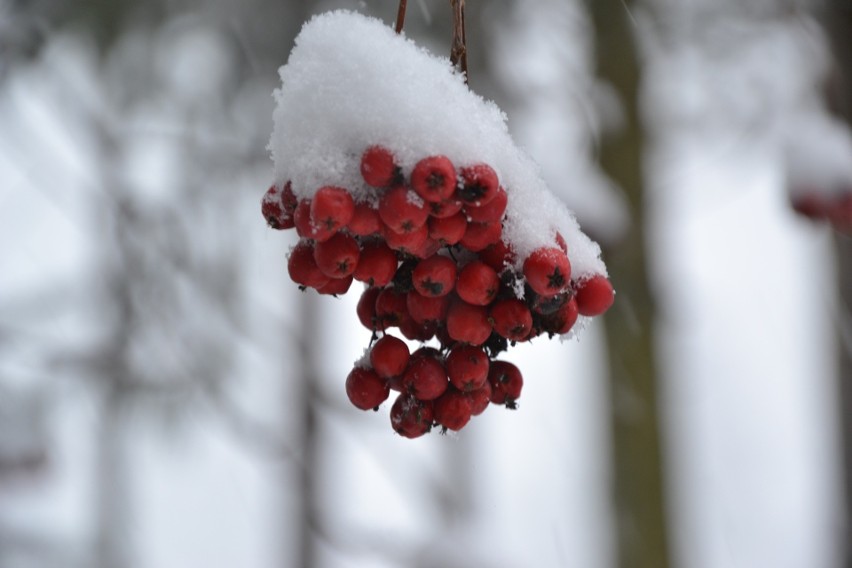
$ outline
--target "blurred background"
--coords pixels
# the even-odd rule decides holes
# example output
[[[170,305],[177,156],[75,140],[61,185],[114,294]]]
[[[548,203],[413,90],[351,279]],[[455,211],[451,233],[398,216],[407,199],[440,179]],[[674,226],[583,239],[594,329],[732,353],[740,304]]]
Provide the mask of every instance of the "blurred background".
[[[508,353],[527,380],[517,412],[493,408],[455,435],[406,440],[392,433],[386,412],[358,412],[345,398],[344,379],[371,339],[355,315],[356,290],[338,299],[300,292],[286,275],[286,254],[297,236],[271,231],[260,215],[260,199],[271,181],[272,92],[297,32],[310,15],[341,7],[394,22],[396,1],[198,0],[0,0],[0,544],[0,568],[372,567],[849,568],[852,425],[852,259],[847,195],[852,191],[852,7],[847,1],[497,0],[466,3],[470,87],[506,110],[514,137],[539,163],[550,186],[576,212],[584,230],[601,243],[618,296],[606,319],[589,324],[578,339],[521,345]],[[410,0],[405,33],[435,53],[448,56],[452,29],[449,1]],[[809,198],[831,208],[824,221],[801,215],[791,206]]]

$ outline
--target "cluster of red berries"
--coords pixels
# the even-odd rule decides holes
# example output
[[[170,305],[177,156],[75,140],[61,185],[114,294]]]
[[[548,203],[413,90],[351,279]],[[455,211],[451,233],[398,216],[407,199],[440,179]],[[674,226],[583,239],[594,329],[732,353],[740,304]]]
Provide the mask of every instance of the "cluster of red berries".
[[[417,438],[436,426],[457,431],[492,403],[514,409],[524,381],[516,365],[494,358],[515,342],[528,341],[537,336],[568,333],[580,315],[594,316],[605,312],[613,302],[613,288],[603,275],[573,281],[565,241],[557,232],[552,246],[536,249],[519,266],[512,248],[501,239],[508,196],[490,165],[477,164],[457,170],[446,156],[430,156],[419,161],[406,179],[389,149],[373,145],[362,154],[360,168],[364,182],[373,189],[372,200],[356,202],[345,188],[329,186],[319,188],[311,199],[298,199],[289,185],[270,187],[262,201],[262,213],[271,227],[279,229],[295,228],[301,239],[291,252],[288,263],[289,277],[303,289],[312,287],[322,294],[344,294],[355,279],[367,285],[357,306],[358,318],[374,334],[368,354],[349,374],[345,388],[350,401],[360,409],[377,409],[394,390],[400,392],[390,411],[392,428],[404,437]],[[394,327],[409,340],[423,343],[436,338],[441,348],[423,346],[411,353],[407,343],[387,332]]]
[[[792,208],[799,213],[815,221],[826,221],[841,233],[852,234],[852,190],[832,195],[824,195],[816,191],[803,193],[792,198]]]

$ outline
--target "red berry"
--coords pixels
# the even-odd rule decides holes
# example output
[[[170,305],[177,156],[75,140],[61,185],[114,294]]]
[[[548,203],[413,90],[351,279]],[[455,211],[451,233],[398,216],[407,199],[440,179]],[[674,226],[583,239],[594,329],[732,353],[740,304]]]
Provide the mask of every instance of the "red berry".
[[[478,206],[469,205],[465,206],[465,212],[467,216],[471,221],[481,223],[488,223],[502,220],[504,214],[508,203],[508,195],[504,189],[500,187],[494,197],[486,204]]]
[[[366,183],[374,187],[386,187],[392,184],[398,175],[398,170],[394,162],[394,156],[389,150],[381,146],[375,145],[366,149],[362,156],[360,166],[361,175]]]
[[[281,201],[285,213],[291,216],[293,215],[298,205],[299,200],[294,193],[290,182],[288,181],[283,188],[281,192]]]
[[[406,294],[399,292],[393,288],[386,288],[378,294],[375,308],[377,321],[384,327],[398,326],[403,321],[409,317],[407,312],[406,299]]]
[[[263,217],[265,218],[269,227],[277,230],[288,229],[295,226],[293,221],[292,210],[288,211],[284,204],[282,192],[273,184],[264,195],[261,202],[261,209]]]
[[[446,328],[449,335],[454,340],[474,345],[482,345],[488,338],[492,331],[486,308],[469,304],[462,301],[456,301],[449,306],[446,318]]]
[[[426,259],[435,255],[442,247],[442,243],[436,241],[429,237],[427,237],[420,245],[411,249],[410,251],[406,249],[406,252],[420,259]]]
[[[433,357],[423,356],[419,357],[412,357],[402,379],[404,389],[412,394],[419,400],[433,400],[445,392],[449,384],[446,372],[442,363]]]
[[[363,246],[353,275],[356,280],[366,283],[370,286],[383,287],[390,283],[397,269],[398,263],[396,253],[387,246],[384,242],[377,240],[366,242]]]
[[[394,250],[414,255],[425,245],[428,239],[428,227],[424,224],[409,232],[398,233],[386,226],[383,226],[382,234],[388,246]]]
[[[449,335],[444,324],[443,326],[440,326],[436,332],[436,336],[438,339],[442,348],[445,349],[451,349],[459,343]]]
[[[380,377],[385,379],[401,375],[405,370],[408,364],[410,356],[410,352],[408,347],[405,342],[391,335],[383,335],[373,346],[370,352],[370,361],[376,374]]]
[[[450,199],[445,201],[435,202],[427,202],[430,217],[441,218],[449,217],[461,211],[463,206],[462,202],[455,199]]]
[[[472,415],[475,416],[479,415],[489,406],[491,395],[491,388],[490,383],[486,380],[481,388],[466,393],[471,401],[472,409]]]
[[[364,237],[373,235],[380,232],[381,222],[377,209],[368,203],[363,202],[355,204],[352,218],[348,225],[349,231],[356,235]]]
[[[515,257],[514,252],[506,245],[504,241],[500,240],[498,242],[490,245],[478,253],[481,261],[482,261],[499,273],[503,271],[508,266],[514,263]]]
[[[411,174],[411,184],[415,191],[425,200],[431,202],[439,202],[449,199],[454,193],[456,186],[456,176],[455,169],[451,161],[446,156],[432,156],[420,160],[415,166]]]
[[[556,312],[546,315],[541,318],[541,326],[543,331],[550,333],[562,335],[569,332],[578,319],[579,313],[576,298],[572,297],[569,301],[565,302]]]
[[[453,388],[450,388],[435,400],[433,405],[435,422],[447,429],[457,431],[463,428],[469,421],[472,415],[472,401],[463,393]]]
[[[461,169],[462,184],[457,193],[459,198],[467,204],[472,204],[478,207],[486,204],[492,200],[497,194],[499,186],[497,175],[491,167],[486,164],[478,164]]]
[[[446,360],[447,373],[451,384],[460,391],[467,392],[480,388],[487,380],[489,365],[489,359],[486,353],[479,347],[468,345],[456,345],[449,353]]]
[[[303,199],[299,203],[294,213],[294,224],[298,235],[303,238],[313,239],[320,242],[326,240],[335,234],[336,230],[330,230],[320,227],[313,223],[311,216],[311,200]]]
[[[442,361],[443,359],[441,351],[433,347],[426,346],[422,346],[412,353],[412,358],[415,359],[423,358],[425,357],[434,359],[438,361]]]
[[[495,298],[500,287],[500,279],[496,271],[481,261],[471,261],[459,272],[456,287],[456,293],[467,303],[479,306],[486,306]]]
[[[395,432],[407,438],[417,438],[430,431],[433,423],[433,406],[431,402],[424,402],[418,400],[408,393],[403,393],[398,396],[391,409],[390,413],[391,425]]]
[[[523,378],[519,369],[511,363],[504,361],[493,361],[489,370],[488,381],[492,389],[491,396],[491,402],[495,404],[505,405],[507,408],[516,409],[516,400],[520,397],[523,384]]]
[[[330,281],[330,277],[323,273],[318,266],[314,258],[314,246],[312,242],[305,240],[301,240],[291,251],[288,260],[288,272],[292,280],[296,283],[302,286],[316,288],[320,288],[325,285]]]
[[[439,218],[437,217],[431,217],[428,221],[429,236],[443,245],[454,245],[460,242],[466,231],[468,223],[464,213],[459,212],[451,216]]]
[[[467,224],[466,230],[459,243],[465,248],[473,252],[478,252],[499,241],[502,235],[502,225],[499,220],[488,223],[481,223],[471,222]]]
[[[332,295],[336,296],[345,294],[351,286],[353,279],[351,275],[340,278],[333,278],[327,283],[321,287],[317,288],[318,293],[326,295]]]
[[[614,301],[614,292],[611,284],[607,278],[599,274],[578,282],[575,297],[579,313],[585,316],[597,316],[607,311]]]
[[[447,295],[453,289],[457,274],[456,264],[452,259],[438,255],[419,261],[412,273],[412,283],[415,289],[423,296],[438,297]]]
[[[342,278],[353,274],[358,265],[360,254],[360,248],[357,241],[351,235],[339,232],[327,240],[316,244],[314,251],[314,257],[319,268],[328,276],[334,278]]]
[[[354,214],[354,200],[347,190],[339,187],[326,186],[318,189],[311,203],[311,218],[316,227],[332,231],[336,231],[348,225]]]
[[[376,300],[383,289],[377,288],[367,288],[362,294],[357,305],[356,310],[359,320],[365,328],[373,331],[385,329],[376,318]]]
[[[413,321],[419,324],[424,324],[428,322],[442,322],[446,315],[449,304],[449,296],[433,297],[422,296],[417,290],[410,290],[407,295],[407,310]]]
[[[387,399],[389,395],[389,389],[387,381],[383,380],[372,370],[364,368],[356,367],[349,374],[346,380],[345,387],[347,395],[352,404],[361,410],[377,409],[379,405]]]
[[[511,341],[523,341],[529,334],[533,325],[532,315],[525,303],[515,298],[508,298],[496,302],[491,306],[490,313],[494,330],[503,337]]]
[[[397,233],[408,233],[418,229],[424,225],[428,217],[428,211],[422,199],[414,192],[402,186],[389,189],[380,199],[378,211],[381,219],[385,225]]]
[[[414,341],[424,342],[433,338],[438,328],[437,322],[432,320],[419,323],[409,316],[402,321],[399,325],[400,332],[408,339]]]
[[[524,261],[523,272],[528,284],[536,293],[546,297],[555,295],[565,290],[569,285],[571,273],[571,268],[566,254],[557,247],[538,248]]]

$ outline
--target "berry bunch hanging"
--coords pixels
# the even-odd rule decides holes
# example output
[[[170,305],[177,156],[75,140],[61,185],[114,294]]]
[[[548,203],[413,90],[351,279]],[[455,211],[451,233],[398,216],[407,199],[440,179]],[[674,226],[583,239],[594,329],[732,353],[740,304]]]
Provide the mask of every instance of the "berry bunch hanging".
[[[356,315],[373,336],[364,357],[357,361],[344,383],[351,404],[362,410],[377,409],[394,393],[389,415],[393,431],[413,439],[434,429],[458,431],[492,404],[515,409],[523,387],[522,371],[500,356],[515,343],[570,333],[580,316],[595,317],[608,309],[615,298],[597,247],[579,229],[572,214],[547,191],[534,166],[510,141],[500,109],[473,94],[446,61],[429,55],[375,20],[347,12],[332,12],[307,23],[282,73],[283,87],[277,92],[276,127],[270,145],[276,164],[276,182],[261,198],[262,215],[273,229],[294,229],[299,238],[288,258],[288,275],[300,288],[328,295],[346,294],[355,280],[363,285]]]
[[[390,412],[394,430],[406,437],[418,437],[437,425],[444,429],[459,430],[491,403],[515,408],[524,381],[518,367],[496,358],[510,346],[539,336],[569,333],[579,315],[594,316],[603,313],[613,303],[613,289],[602,274],[574,281],[565,240],[557,233],[551,246],[538,248],[519,262],[511,246],[501,239],[508,198],[492,167],[479,163],[457,169],[446,155],[424,156],[406,176],[389,149],[374,144],[364,150],[359,164],[364,183],[373,188],[372,199],[358,202],[346,188],[327,186],[319,187],[311,199],[297,199],[289,184],[269,188],[262,200],[262,214],[272,229],[295,229],[300,239],[288,258],[289,277],[302,288],[333,295],[345,293],[356,279],[366,285],[356,309],[361,323],[374,334],[367,357],[358,363],[346,379],[346,392],[352,404],[361,409],[377,409],[393,391],[399,392]],[[392,334],[393,329],[409,340],[425,344],[412,353],[406,342]],[[435,338],[440,349],[424,345]]]

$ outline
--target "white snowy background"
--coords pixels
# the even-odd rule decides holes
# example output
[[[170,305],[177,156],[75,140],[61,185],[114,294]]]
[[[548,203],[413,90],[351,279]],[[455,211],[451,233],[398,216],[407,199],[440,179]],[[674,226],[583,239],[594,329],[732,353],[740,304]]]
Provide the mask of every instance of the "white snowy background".
[[[526,385],[517,413],[492,408],[457,436],[405,440],[392,433],[385,413],[357,412],[346,403],[342,380],[370,338],[355,318],[356,297],[306,299],[286,277],[284,254],[296,237],[265,228],[258,205],[273,168],[263,148],[271,130],[275,74],[245,76],[250,30],[194,13],[127,34],[101,59],[89,38],[69,28],[49,30],[43,51],[28,65],[1,65],[0,106],[0,452],[14,466],[0,480],[0,568],[96,566],[105,556],[137,568],[292,566],[301,528],[297,526],[302,456],[292,450],[300,431],[304,313],[318,315],[311,345],[322,402],[317,427],[324,441],[311,473],[322,520],[321,567],[455,566],[614,567],[608,420],[602,332],[594,322],[576,341],[518,346],[509,356],[525,373]],[[797,217],[788,206],[785,177],[788,124],[819,105],[800,102],[828,64],[820,33],[804,15],[732,22],[701,13],[701,2],[660,11],[670,18],[657,28],[634,13],[645,56],[644,106],[652,142],[647,161],[653,284],[660,300],[661,391],[672,547],[676,565],[691,568],[828,568],[839,566],[843,522],[834,358],[835,293],[830,230]],[[508,114],[510,131],[541,165],[545,179],[598,235],[614,238],[627,220],[617,192],[588,163],[597,133],[618,123],[607,88],[591,78],[591,31],[579,6],[552,1],[533,11],[519,6],[490,12],[491,92]],[[333,7],[374,10],[389,22],[394,14],[378,3],[335,2],[310,5],[310,13]],[[14,5],[0,2],[0,37],[15,38]],[[116,524],[108,539],[98,537],[105,518]],[[429,20],[414,1],[408,19]],[[118,367],[133,381],[128,385],[111,373]],[[447,47],[433,38],[425,43],[438,51]]]

